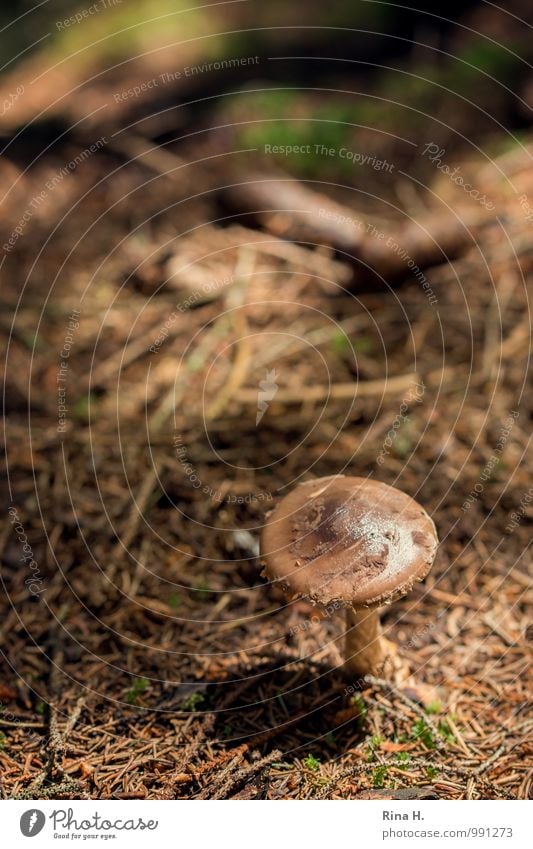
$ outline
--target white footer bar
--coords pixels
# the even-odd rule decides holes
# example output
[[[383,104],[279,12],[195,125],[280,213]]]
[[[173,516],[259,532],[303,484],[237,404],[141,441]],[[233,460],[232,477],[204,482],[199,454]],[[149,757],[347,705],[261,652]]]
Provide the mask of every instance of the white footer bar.
[[[72,844],[131,848],[140,847],[203,849],[310,849],[335,846],[350,849],[382,847],[433,849],[476,849],[495,848],[530,849],[533,845],[533,827],[526,822],[533,816],[530,801],[449,801],[393,802],[353,800],[349,801],[235,801],[7,801],[0,802],[1,833],[0,843],[8,849],[21,846],[42,849]]]

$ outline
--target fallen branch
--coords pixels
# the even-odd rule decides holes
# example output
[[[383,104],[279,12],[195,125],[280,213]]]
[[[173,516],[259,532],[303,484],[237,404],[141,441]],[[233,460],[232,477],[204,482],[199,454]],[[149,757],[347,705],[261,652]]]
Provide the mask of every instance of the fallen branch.
[[[224,190],[223,197],[234,210],[251,213],[258,223],[268,231],[279,237],[329,246],[347,256],[355,264],[354,273],[356,279],[363,278],[373,273],[385,278],[402,278],[416,273],[416,266],[419,270],[453,259],[474,243],[476,233],[484,218],[458,217],[443,213],[429,213],[420,224],[414,220],[386,231],[365,220],[355,211],[287,176],[270,178],[263,175],[255,175],[245,182],[232,185]]]

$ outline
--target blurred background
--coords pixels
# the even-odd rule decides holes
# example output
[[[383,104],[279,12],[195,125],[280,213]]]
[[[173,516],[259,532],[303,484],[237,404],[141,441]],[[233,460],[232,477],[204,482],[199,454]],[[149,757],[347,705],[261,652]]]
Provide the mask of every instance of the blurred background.
[[[486,3],[435,3],[409,7],[387,2],[306,3],[305,20],[295,4],[233,2],[192,6],[186,3],[104,0],[83,6],[58,0],[33,7],[23,1],[2,12],[2,85],[7,97],[26,85],[25,95],[2,114],[4,128],[22,125],[39,115],[39,130],[53,134],[53,122],[83,119],[81,130],[92,124],[117,125],[151,114],[143,130],[162,141],[179,131],[201,131],[217,122],[232,125],[234,141],[251,146],[264,142],[289,143],[307,141],[311,128],[316,143],[339,144],[368,140],[372,147],[390,151],[396,135],[411,139],[428,132],[449,151],[472,152],[472,144],[505,146],[507,129],[524,134],[529,126],[531,89],[528,3],[515,2],[503,10]],[[294,156],[290,169],[305,175],[313,174],[324,159]],[[164,80],[134,96],[117,100],[116,95],[166,73],[180,78]],[[347,162],[326,163],[326,171],[350,181],[354,170]],[[416,155],[397,142],[396,154],[410,164]],[[235,63],[210,71],[208,65],[219,60],[231,60]],[[228,134],[214,133],[221,145]]]

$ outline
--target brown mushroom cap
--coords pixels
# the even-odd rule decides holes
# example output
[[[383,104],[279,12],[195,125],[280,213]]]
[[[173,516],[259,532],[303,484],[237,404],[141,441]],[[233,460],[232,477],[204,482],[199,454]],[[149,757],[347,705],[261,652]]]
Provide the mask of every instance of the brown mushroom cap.
[[[266,576],[273,581],[280,581],[291,597],[304,596],[323,606],[336,602],[348,607],[369,607],[386,603],[408,592],[415,582],[423,579],[431,567],[438,544],[435,526],[431,518],[414,499],[397,489],[372,479],[337,475],[317,479],[301,484],[280,501],[270,514],[262,532],[261,549]]]

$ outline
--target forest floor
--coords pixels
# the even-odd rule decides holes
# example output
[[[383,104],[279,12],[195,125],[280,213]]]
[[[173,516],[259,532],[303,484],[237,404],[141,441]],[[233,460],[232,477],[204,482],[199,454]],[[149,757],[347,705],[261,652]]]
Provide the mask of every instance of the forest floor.
[[[527,140],[493,161],[465,160],[461,169],[495,206],[490,214],[435,166],[427,192],[390,177],[382,191],[397,187],[401,198],[386,216],[373,197],[310,181],[309,186],[353,206],[354,218],[371,223],[366,235],[395,233],[404,216],[424,221],[431,212],[456,218],[467,240],[451,261],[433,261],[418,279],[408,272],[389,286],[358,279],[348,256],[315,239],[291,238],[291,214],[263,223],[227,204],[220,187],[249,177],[258,165],[255,153],[240,154],[238,171],[210,140],[158,148],[126,135],[103,142],[68,179],[56,176],[79,148],[48,154],[27,175],[16,161],[1,164],[10,183],[19,167],[17,214],[49,184],[5,256],[1,330],[7,348],[5,441],[9,486],[2,543],[0,641],[0,792],[4,798],[383,798],[500,799],[531,798],[533,788],[530,535],[533,516],[529,355],[533,232],[522,197],[533,197],[533,166]],[[412,671],[415,688],[374,679],[361,691],[344,677],[338,640],[344,630],[342,617],[318,611],[305,601],[289,601],[261,576],[257,539],[267,511],[297,481],[338,473],[375,477],[414,496],[434,518],[442,544],[429,578],[383,613],[384,629]],[[262,382],[274,387],[265,410],[258,406]]]

